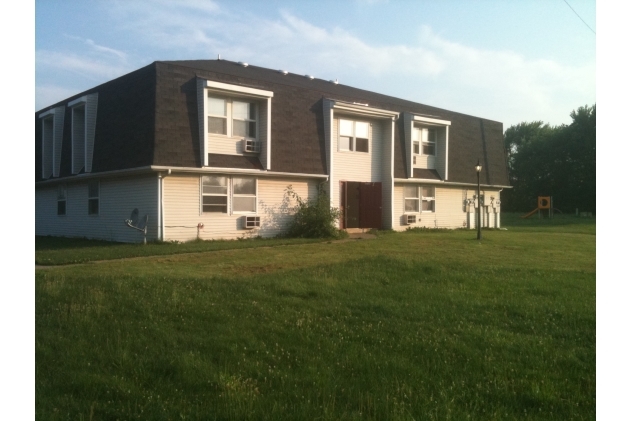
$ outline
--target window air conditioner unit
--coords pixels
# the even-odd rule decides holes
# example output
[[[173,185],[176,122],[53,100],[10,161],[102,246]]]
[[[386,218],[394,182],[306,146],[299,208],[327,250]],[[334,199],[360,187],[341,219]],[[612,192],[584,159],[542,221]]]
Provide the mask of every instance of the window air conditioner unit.
[[[417,221],[417,215],[403,215],[403,223],[404,225],[408,225],[415,224]]]
[[[260,216],[244,216],[243,219],[243,225],[244,229],[249,229],[260,228]]]
[[[261,151],[261,142],[257,140],[249,139],[243,139],[243,150],[244,152],[253,153],[260,153]]]

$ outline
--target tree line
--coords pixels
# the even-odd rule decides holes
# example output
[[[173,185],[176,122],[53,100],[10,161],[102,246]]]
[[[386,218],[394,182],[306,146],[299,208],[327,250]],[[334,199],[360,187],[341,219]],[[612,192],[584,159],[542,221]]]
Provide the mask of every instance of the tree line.
[[[553,127],[540,121],[525,122],[509,127],[505,132],[504,137],[510,183],[513,188],[502,191],[502,210],[510,212],[525,212],[537,208],[537,196],[552,196],[554,208],[566,213],[573,213],[577,208],[582,211],[596,212],[596,104],[592,106],[585,106],[571,112],[572,124]]]

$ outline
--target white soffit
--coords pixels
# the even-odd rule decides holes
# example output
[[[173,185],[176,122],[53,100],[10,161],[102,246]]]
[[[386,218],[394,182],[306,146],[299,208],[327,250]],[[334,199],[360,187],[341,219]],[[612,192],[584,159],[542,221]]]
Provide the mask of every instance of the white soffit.
[[[333,104],[332,108],[339,111],[343,111],[352,114],[376,117],[386,118],[391,119],[399,117],[399,112],[380,109],[363,105],[356,104],[334,100],[330,100]]]
[[[88,98],[87,95],[85,96],[83,96],[72,101],[67,104],[68,107],[72,107],[76,105],[78,105],[82,103],[86,103]]]
[[[420,122],[433,124],[446,126],[450,126],[452,122],[445,120],[438,119],[436,118],[432,118],[416,115],[414,115],[414,121],[416,122]]]
[[[205,82],[205,88],[210,90],[215,91],[226,93],[238,93],[243,95],[248,96],[263,98],[270,98],[274,96],[273,92],[259,89],[224,83],[207,80]]]
[[[55,108],[51,108],[53,109],[48,110],[45,112],[39,114],[38,116],[39,118],[43,118],[49,116],[51,116],[55,114]]]

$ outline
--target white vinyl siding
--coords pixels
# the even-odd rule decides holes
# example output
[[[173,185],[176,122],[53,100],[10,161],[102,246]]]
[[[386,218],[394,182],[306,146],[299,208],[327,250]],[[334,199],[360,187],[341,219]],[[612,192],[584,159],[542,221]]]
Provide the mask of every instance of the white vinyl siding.
[[[129,218],[134,208],[138,208],[141,217],[149,216],[147,237],[149,241],[157,239],[158,180],[155,174],[147,177],[100,179],[99,183],[99,215],[88,215],[88,181],[70,182],[66,184],[66,215],[62,217],[57,216],[58,196],[58,185],[36,187],[36,203],[35,207],[36,215],[36,235],[44,235],[74,237],[82,237],[112,241],[127,242],[142,242],[143,234],[126,226],[123,221]]]
[[[472,189],[463,189],[459,187],[444,187],[436,185],[435,190],[434,212],[422,212],[417,215],[417,223],[412,225],[406,225],[402,224],[402,218],[405,213],[404,194],[404,186],[417,186],[417,184],[397,183],[394,188],[394,214],[393,229],[398,230],[404,230],[410,227],[443,228],[449,228],[453,229],[467,227],[467,215],[465,203],[467,198],[471,198],[474,193]],[[499,191],[488,191],[488,196],[492,196],[499,198]],[[493,227],[495,215],[489,215],[491,226]],[[493,209],[488,210],[492,213]],[[418,184],[419,185],[428,186],[428,185]]]
[[[200,223],[205,226],[200,232],[200,238],[205,239],[233,239],[254,236],[270,237],[280,234],[287,228],[291,218],[289,209],[293,204],[283,202],[285,189],[291,184],[298,195],[305,199],[316,196],[318,182],[299,179],[257,178],[257,215],[261,217],[261,229],[249,230],[243,228],[243,219],[247,214],[224,213],[208,213],[200,212],[200,189],[201,177],[197,176],[172,175],[164,178],[164,207],[165,241],[189,241],[197,238],[197,227]],[[235,179],[242,177],[234,175]]]

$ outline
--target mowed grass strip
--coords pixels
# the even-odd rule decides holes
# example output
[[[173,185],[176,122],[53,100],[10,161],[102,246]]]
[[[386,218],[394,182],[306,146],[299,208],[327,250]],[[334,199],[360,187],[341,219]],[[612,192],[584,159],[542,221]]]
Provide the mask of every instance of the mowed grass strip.
[[[595,235],[564,232],[488,231],[480,244],[470,232],[400,233],[368,240],[214,252],[85,265],[36,272],[36,418],[41,419],[316,419],[595,419]]]

